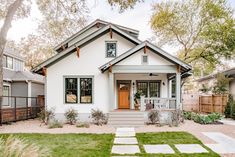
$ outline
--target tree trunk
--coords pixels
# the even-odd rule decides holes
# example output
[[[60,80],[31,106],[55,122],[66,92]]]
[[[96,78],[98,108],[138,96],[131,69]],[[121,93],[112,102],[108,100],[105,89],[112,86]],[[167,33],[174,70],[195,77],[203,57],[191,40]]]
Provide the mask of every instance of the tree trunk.
[[[3,54],[6,43],[6,39],[7,35],[8,32],[11,27],[11,25],[14,15],[15,15],[17,10],[21,5],[23,1],[24,0],[15,0],[9,7],[7,11],[6,17],[5,17],[3,25],[0,31],[0,126],[2,123],[2,104],[3,86]]]

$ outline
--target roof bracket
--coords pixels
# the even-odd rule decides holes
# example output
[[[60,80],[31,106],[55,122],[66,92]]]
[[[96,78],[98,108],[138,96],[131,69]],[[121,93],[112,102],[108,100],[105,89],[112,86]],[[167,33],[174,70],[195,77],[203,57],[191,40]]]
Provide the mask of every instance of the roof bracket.
[[[110,31],[109,29],[110,38],[112,39],[113,34],[112,29],[110,24]]]
[[[148,53],[147,52],[147,44],[145,42],[144,50],[144,54]]]
[[[47,70],[45,66],[44,68],[43,66],[42,71],[43,76],[46,76],[47,74]]]
[[[80,48],[78,47],[76,48],[77,54],[78,59],[80,55]]]

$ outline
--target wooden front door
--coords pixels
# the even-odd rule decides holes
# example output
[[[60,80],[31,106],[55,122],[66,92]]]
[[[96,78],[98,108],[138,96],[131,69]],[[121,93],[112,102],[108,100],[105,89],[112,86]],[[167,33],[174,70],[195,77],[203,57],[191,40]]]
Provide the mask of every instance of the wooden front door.
[[[130,84],[131,86],[130,82],[118,82],[118,108],[121,109],[130,109]]]

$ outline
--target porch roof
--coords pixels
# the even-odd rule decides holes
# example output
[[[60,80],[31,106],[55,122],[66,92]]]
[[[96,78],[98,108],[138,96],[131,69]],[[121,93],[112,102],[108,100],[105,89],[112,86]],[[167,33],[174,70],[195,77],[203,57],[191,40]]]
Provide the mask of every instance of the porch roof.
[[[159,55],[169,61],[177,65],[180,65],[181,67],[181,72],[184,73],[188,72],[193,68],[190,65],[173,56],[156,46],[147,41],[144,41],[135,47],[131,49],[119,56],[105,64],[100,67],[101,72],[104,72],[112,66],[131,56],[132,55],[142,49],[147,48],[151,50],[155,53]]]

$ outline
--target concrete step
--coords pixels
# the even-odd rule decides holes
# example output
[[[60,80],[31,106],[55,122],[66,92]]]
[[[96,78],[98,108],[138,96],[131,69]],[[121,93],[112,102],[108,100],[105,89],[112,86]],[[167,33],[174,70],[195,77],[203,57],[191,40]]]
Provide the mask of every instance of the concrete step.
[[[144,112],[140,112],[130,111],[131,112],[125,111],[116,111],[114,112],[110,112],[109,114],[108,125],[110,125],[116,127],[139,127],[144,126]]]

